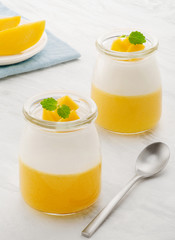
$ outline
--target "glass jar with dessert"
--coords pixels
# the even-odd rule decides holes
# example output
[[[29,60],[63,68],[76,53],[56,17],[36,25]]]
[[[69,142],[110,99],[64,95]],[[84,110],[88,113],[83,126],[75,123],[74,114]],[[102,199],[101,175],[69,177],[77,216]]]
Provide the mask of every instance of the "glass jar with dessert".
[[[159,121],[161,114],[161,99],[162,95],[160,74],[155,55],[155,53],[158,47],[158,42],[156,38],[148,34],[144,33],[144,36],[141,32],[125,29],[121,30],[117,30],[111,33],[108,33],[99,38],[96,43],[98,51],[98,55],[94,72],[92,84],[92,99],[96,102],[98,109],[97,123],[104,128],[117,133],[124,134],[133,134],[143,132],[153,128]]]
[[[87,99],[71,92],[61,91],[55,91],[53,92],[48,92],[35,96],[28,100],[24,106],[23,111],[26,122],[23,133],[20,146],[19,162],[20,166],[20,184],[22,195],[25,201],[32,207],[43,212],[53,214],[69,214],[77,212],[86,208],[93,204],[99,196],[101,180],[101,157],[99,139],[94,123],[97,115],[97,110],[96,105],[92,99]]]

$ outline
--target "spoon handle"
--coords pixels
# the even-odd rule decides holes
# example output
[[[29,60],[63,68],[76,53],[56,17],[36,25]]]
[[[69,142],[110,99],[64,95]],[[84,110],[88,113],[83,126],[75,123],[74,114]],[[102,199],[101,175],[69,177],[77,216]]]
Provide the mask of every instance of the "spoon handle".
[[[86,227],[82,232],[82,235],[85,237],[90,238],[93,234],[100,226],[111,213],[113,210],[120,202],[133,185],[141,178],[143,177],[137,175],[133,177],[119,193],[102,209],[99,213]]]

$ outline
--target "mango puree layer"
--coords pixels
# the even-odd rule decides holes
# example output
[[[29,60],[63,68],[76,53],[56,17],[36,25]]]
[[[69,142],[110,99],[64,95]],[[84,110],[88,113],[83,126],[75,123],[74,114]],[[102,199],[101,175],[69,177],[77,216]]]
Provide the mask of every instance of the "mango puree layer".
[[[95,202],[100,192],[101,182],[101,163],[96,166],[88,171],[76,174],[60,175],[49,174],[35,170],[25,164],[20,160],[20,183],[21,191],[25,201],[32,207],[36,209],[47,213],[64,214],[73,213],[81,210],[86,208]]]
[[[136,133],[144,131],[152,128],[156,125],[160,118],[161,114],[161,98],[162,96],[161,89],[158,90],[149,94],[144,95],[130,96],[120,96],[111,94],[103,91],[97,88],[96,86],[92,85],[92,99],[96,102],[98,109],[98,116],[96,122],[101,126],[106,129],[120,133]]]

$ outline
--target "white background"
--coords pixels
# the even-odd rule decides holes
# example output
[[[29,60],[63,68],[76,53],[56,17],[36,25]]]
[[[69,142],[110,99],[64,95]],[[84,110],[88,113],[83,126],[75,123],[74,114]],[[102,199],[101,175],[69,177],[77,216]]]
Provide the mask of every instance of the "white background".
[[[42,70],[10,77],[0,80],[0,212],[0,240],[10,239],[17,240],[74,240],[85,239],[79,234],[86,225],[98,212],[124,185],[134,174],[135,159],[141,150],[147,145],[156,141],[162,141],[167,143],[171,150],[171,159],[165,171],[158,177],[139,184],[92,238],[98,240],[175,240],[175,165],[174,161],[175,127],[175,0],[169,0],[122,0],[30,0],[3,0],[2,2],[15,11],[29,19],[34,20],[46,19],[48,29],[58,37],[68,43],[80,52],[82,56],[79,60]],[[158,58],[163,84],[163,114],[159,125],[153,130],[145,134],[129,137],[112,134],[98,128],[101,141],[103,160],[102,189],[101,195],[97,203],[89,209],[77,215],[66,217],[59,217],[47,216],[32,209],[23,202],[19,191],[18,168],[18,149],[23,120],[22,111],[22,105],[27,98],[44,90],[67,89],[78,91],[86,96],[90,95],[91,78],[96,56],[96,50],[94,44],[96,38],[105,31],[111,30],[120,27],[138,27],[153,33],[159,38],[160,44]]]

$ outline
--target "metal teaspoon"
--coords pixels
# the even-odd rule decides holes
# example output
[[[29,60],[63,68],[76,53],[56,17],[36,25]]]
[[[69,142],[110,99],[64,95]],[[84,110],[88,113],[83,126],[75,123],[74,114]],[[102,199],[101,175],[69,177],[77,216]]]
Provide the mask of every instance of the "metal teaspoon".
[[[165,144],[161,142],[157,142],[150,145],[149,145],[141,152],[136,161],[136,173],[135,175],[118,194],[102,209],[99,213],[86,227],[82,232],[82,235],[88,238],[90,238],[93,234],[100,226],[111,213],[119,204],[126,194],[131,188],[138,180],[148,178],[153,176],[161,171],[166,165],[168,161],[170,156],[170,152],[169,147]]]

